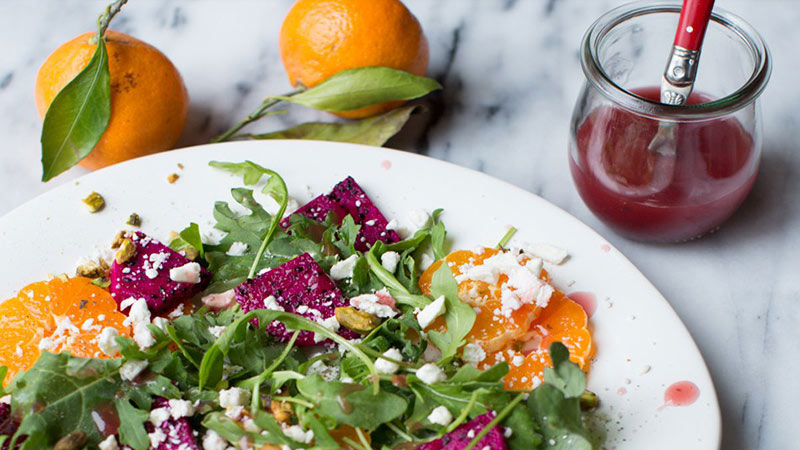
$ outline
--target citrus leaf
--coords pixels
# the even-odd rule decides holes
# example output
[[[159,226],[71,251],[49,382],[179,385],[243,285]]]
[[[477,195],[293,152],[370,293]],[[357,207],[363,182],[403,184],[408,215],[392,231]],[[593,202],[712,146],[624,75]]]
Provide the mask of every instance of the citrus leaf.
[[[254,139],[298,139],[343,142],[353,143],[376,146],[381,146],[402,129],[412,113],[419,106],[407,106],[396,109],[375,117],[339,123],[330,123],[316,122],[304,123],[288,129],[263,134],[249,135],[247,136]]]
[[[339,72],[312,88],[291,96],[280,96],[274,98],[320,110],[332,112],[342,112],[390,101],[416,99],[443,87],[435,80],[388,67],[375,66],[351,69]]]
[[[88,155],[98,142],[107,128],[111,113],[110,79],[108,65],[108,57],[104,41],[100,39],[95,52],[87,66],[56,95],[49,107],[44,119],[41,139],[42,149],[42,181],[47,181],[72,167]]]

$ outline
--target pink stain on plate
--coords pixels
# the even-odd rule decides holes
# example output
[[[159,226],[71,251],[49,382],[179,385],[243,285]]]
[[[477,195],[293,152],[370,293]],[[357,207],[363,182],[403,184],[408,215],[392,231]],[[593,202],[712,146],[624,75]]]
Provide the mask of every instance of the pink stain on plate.
[[[601,246],[601,250],[603,253],[607,253],[610,252],[611,248],[612,247],[608,244],[604,244]]]
[[[595,312],[597,308],[597,301],[596,297],[593,293],[587,292],[575,292],[568,294],[568,298],[569,298],[582,307],[586,313],[588,317],[592,317]]]
[[[621,396],[625,395],[627,393],[627,389],[625,387],[621,387],[617,389],[617,394]]]
[[[388,160],[383,160],[380,165],[383,169],[387,170],[391,169],[392,165],[392,162]]]
[[[696,402],[700,394],[699,388],[693,383],[689,381],[679,381],[669,386],[666,390],[664,396],[665,403],[658,409],[661,410],[669,406],[673,406],[677,407],[690,405]]]

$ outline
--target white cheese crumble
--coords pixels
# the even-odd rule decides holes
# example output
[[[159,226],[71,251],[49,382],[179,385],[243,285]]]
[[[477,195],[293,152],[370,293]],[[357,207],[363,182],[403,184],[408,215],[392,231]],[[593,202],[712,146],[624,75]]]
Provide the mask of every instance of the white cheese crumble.
[[[38,347],[40,351],[51,350],[56,346],[52,339],[46,337],[41,339],[38,345]]]
[[[219,434],[212,430],[207,430],[202,440],[203,450],[226,450],[228,447],[228,442],[219,435]]]
[[[391,219],[387,224],[385,227],[386,230],[397,230],[399,225],[396,219]]]
[[[513,366],[517,367],[521,366],[524,362],[525,358],[521,355],[516,355],[512,358],[511,363]]]
[[[331,268],[330,273],[331,277],[335,280],[340,280],[352,277],[354,268],[359,256],[355,254],[344,260],[338,262],[334,264]]]
[[[120,376],[123,380],[131,381],[143,371],[148,365],[148,361],[136,360],[129,360],[122,365],[119,370]]]
[[[115,337],[119,336],[117,329],[110,327],[105,327],[97,337],[97,342],[98,346],[103,353],[108,356],[115,356],[119,352],[119,348],[115,340]]]
[[[159,408],[155,408],[150,411],[149,421],[156,427],[160,427],[162,423],[169,419],[171,415],[169,408],[165,407],[161,407]]]
[[[476,364],[482,361],[487,357],[486,353],[483,348],[479,345],[471,343],[465,344],[462,354],[462,360],[468,363],[472,364]]]
[[[181,266],[170,269],[169,274],[170,279],[176,282],[196,284],[201,281],[201,269],[199,264],[195,262],[190,262]]]
[[[536,256],[552,264],[560,264],[564,262],[569,255],[566,251],[558,247],[548,244],[537,243],[535,244],[525,243],[523,248],[526,252]]]
[[[115,435],[110,435],[104,440],[98,444],[99,450],[119,450],[119,448]]]
[[[323,380],[328,381],[332,381],[336,380],[339,376],[340,370],[338,366],[328,366],[325,362],[321,360],[316,360],[308,369],[308,374],[318,374]]]
[[[444,372],[435,364],[431,363],[427,363],[417,370],[416,375],[420,380],[427,384],[432,384],[446,380],[446,376]]]
[[[187,400],[175,399],[170,399],[168,400],[171,416],[175,420],[185,417],[190,417],[194,415],[195,409],[192,402]]]
[[[446,311],[445,298],[444,296],[439,296],[438,298],[423,308],[417,315],[417,320],[421,328],[424,329],[435,319]]]
[[[364,294],[357,296],[350,299],[350,305],[360,310],[381,318],[390,318],[398,314],[394,309],[387,305],[380,303],[378,295],[372,294]]]
[[[162,442],[164,442],[167,438],[166,434],[160,429],[158,428],[152,432],[147,434],[150,440],[151,446],[150,448],[158,448]]]
[[[447,408],[443,406],[439,406],[434,408],[427,418],[431,423],[443,426],[448,426],[453,420],[453,416]]]
[[[334,315],[325,319],[318,318],[317,322],[324,327],[335,333],[340,329],[340,324]],[[317,343],[325,341],[327,337],[318,333],[314,333],[314,342]]]
[[[227,408],[231,408],[239,406],[245,406],[250,398],[250,392],[247,390],[235,387],[219,391],[219,401],[220,407]]]
[[[375,361],[375,368],[378,373],[383,374],[392,374],[396,373],[399,369],[399,365],[397,363],[381,358],[380,358]],[[402,355],[398,349],[394,348],[391,348],[382,354],[385,356],[394,360],[402,361],[403,359]]]
[[[312,442],[314,438],[314,434],[313,430],[304,431],[299,425],[293,425],[287,427],[283,429],[284,434],[288,437],[298,442],[302,443],[307,444]]]
[[[226,329],[226,327],[224,326],[211,326],[213,327],[209,327],[209,331],[215,338],[219,338]]]
[[[381,255],[381,264],[389,273],[394,273],[397,268],[400,258],[399,253],[392,251],[387,251]]]
[[[279,304],[274,296],[270,295],[264,299],[264,305],[266,309],[273,311],[278,311],[282,312],[286,310]]]
[[[232,243],[226,254],[230,256],[242,256],[246,253],[249,248],[248,244],[241,242],[237,241]]]

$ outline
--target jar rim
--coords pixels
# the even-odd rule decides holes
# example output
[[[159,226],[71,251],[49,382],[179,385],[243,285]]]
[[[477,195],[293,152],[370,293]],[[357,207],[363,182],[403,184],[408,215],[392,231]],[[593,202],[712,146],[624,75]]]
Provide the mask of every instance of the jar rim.
[[[668,105],[639,96],[618,85],[608,74],[599,62],[599,45],[611,30],[628,20],[645,15],[664,13],[680,14],[681,5],[674,3],[654,3],[646,0],[630,3],[610,10],[593,23],[583,37],[581,56],[581,66],[588,81],[614,103],[633,112],[665,120],[685,120],[714,118],[730,114],[754,102],[764,90],[770,77],[772,61],[768,47],[757,31],[740,17],[716,6],[712,13],[711,20],[725,27],[739,37],[753,55],[755,62],[753,71],[747,81],[733,93],[706,103],[687,105]]]

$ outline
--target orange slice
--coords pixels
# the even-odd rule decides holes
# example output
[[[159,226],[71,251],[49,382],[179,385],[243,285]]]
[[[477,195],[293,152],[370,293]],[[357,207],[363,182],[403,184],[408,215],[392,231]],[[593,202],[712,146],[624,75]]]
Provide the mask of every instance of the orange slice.
[[[570,299],[562,292],[555,290],[545,308],[525,304],[507,317],[496,313],[501,306],[501,288],[508,278],[501,274],[495,286],[483,281],[464,280],[459,283],[459,298],[474,307],[477,314],[475,323],[466,340],[482,347],[488,356],[478,366],[483,369],[505,360],[511,369],[504,380],[507,389],[522,390],[535,388],[543,379],[544,368],[552,364],[548,352],[550,344],[556,341],[562,342],[570,351],[570,359],[586,371],[595,351],[586,314],[582,307]],[[456,276],[461,275],[466,267],[479,265],[500,251],[486,248],[481,251],[455,251],[442,260],[435,262],[420,276],[419,285],[422,292],[429,295],[433,273],[446,261]],[[426,329],[445,330],[447,325],[440,316]],[[543,270],[540,278],[549,283],[549,275]],[[528,261],[523,257],[519,264],[524,264]]]
[[[79,357],[108,357],[98,348],[97,335],[106,327],[115,328],[121,336],[130,336],[129,328],[123,325],[126,316],[117,311],[116,302],[106,290],[92,284],[89,278],[57,278],[48,281],[32,283],[20,290],[17,296],[0,303],[0,365],[4,365],[9,369],[4,384],[20,371],[29,369],[41,355],[40,344],[45,337],[51,345],[45,345],[53,353],[66,352]]]

